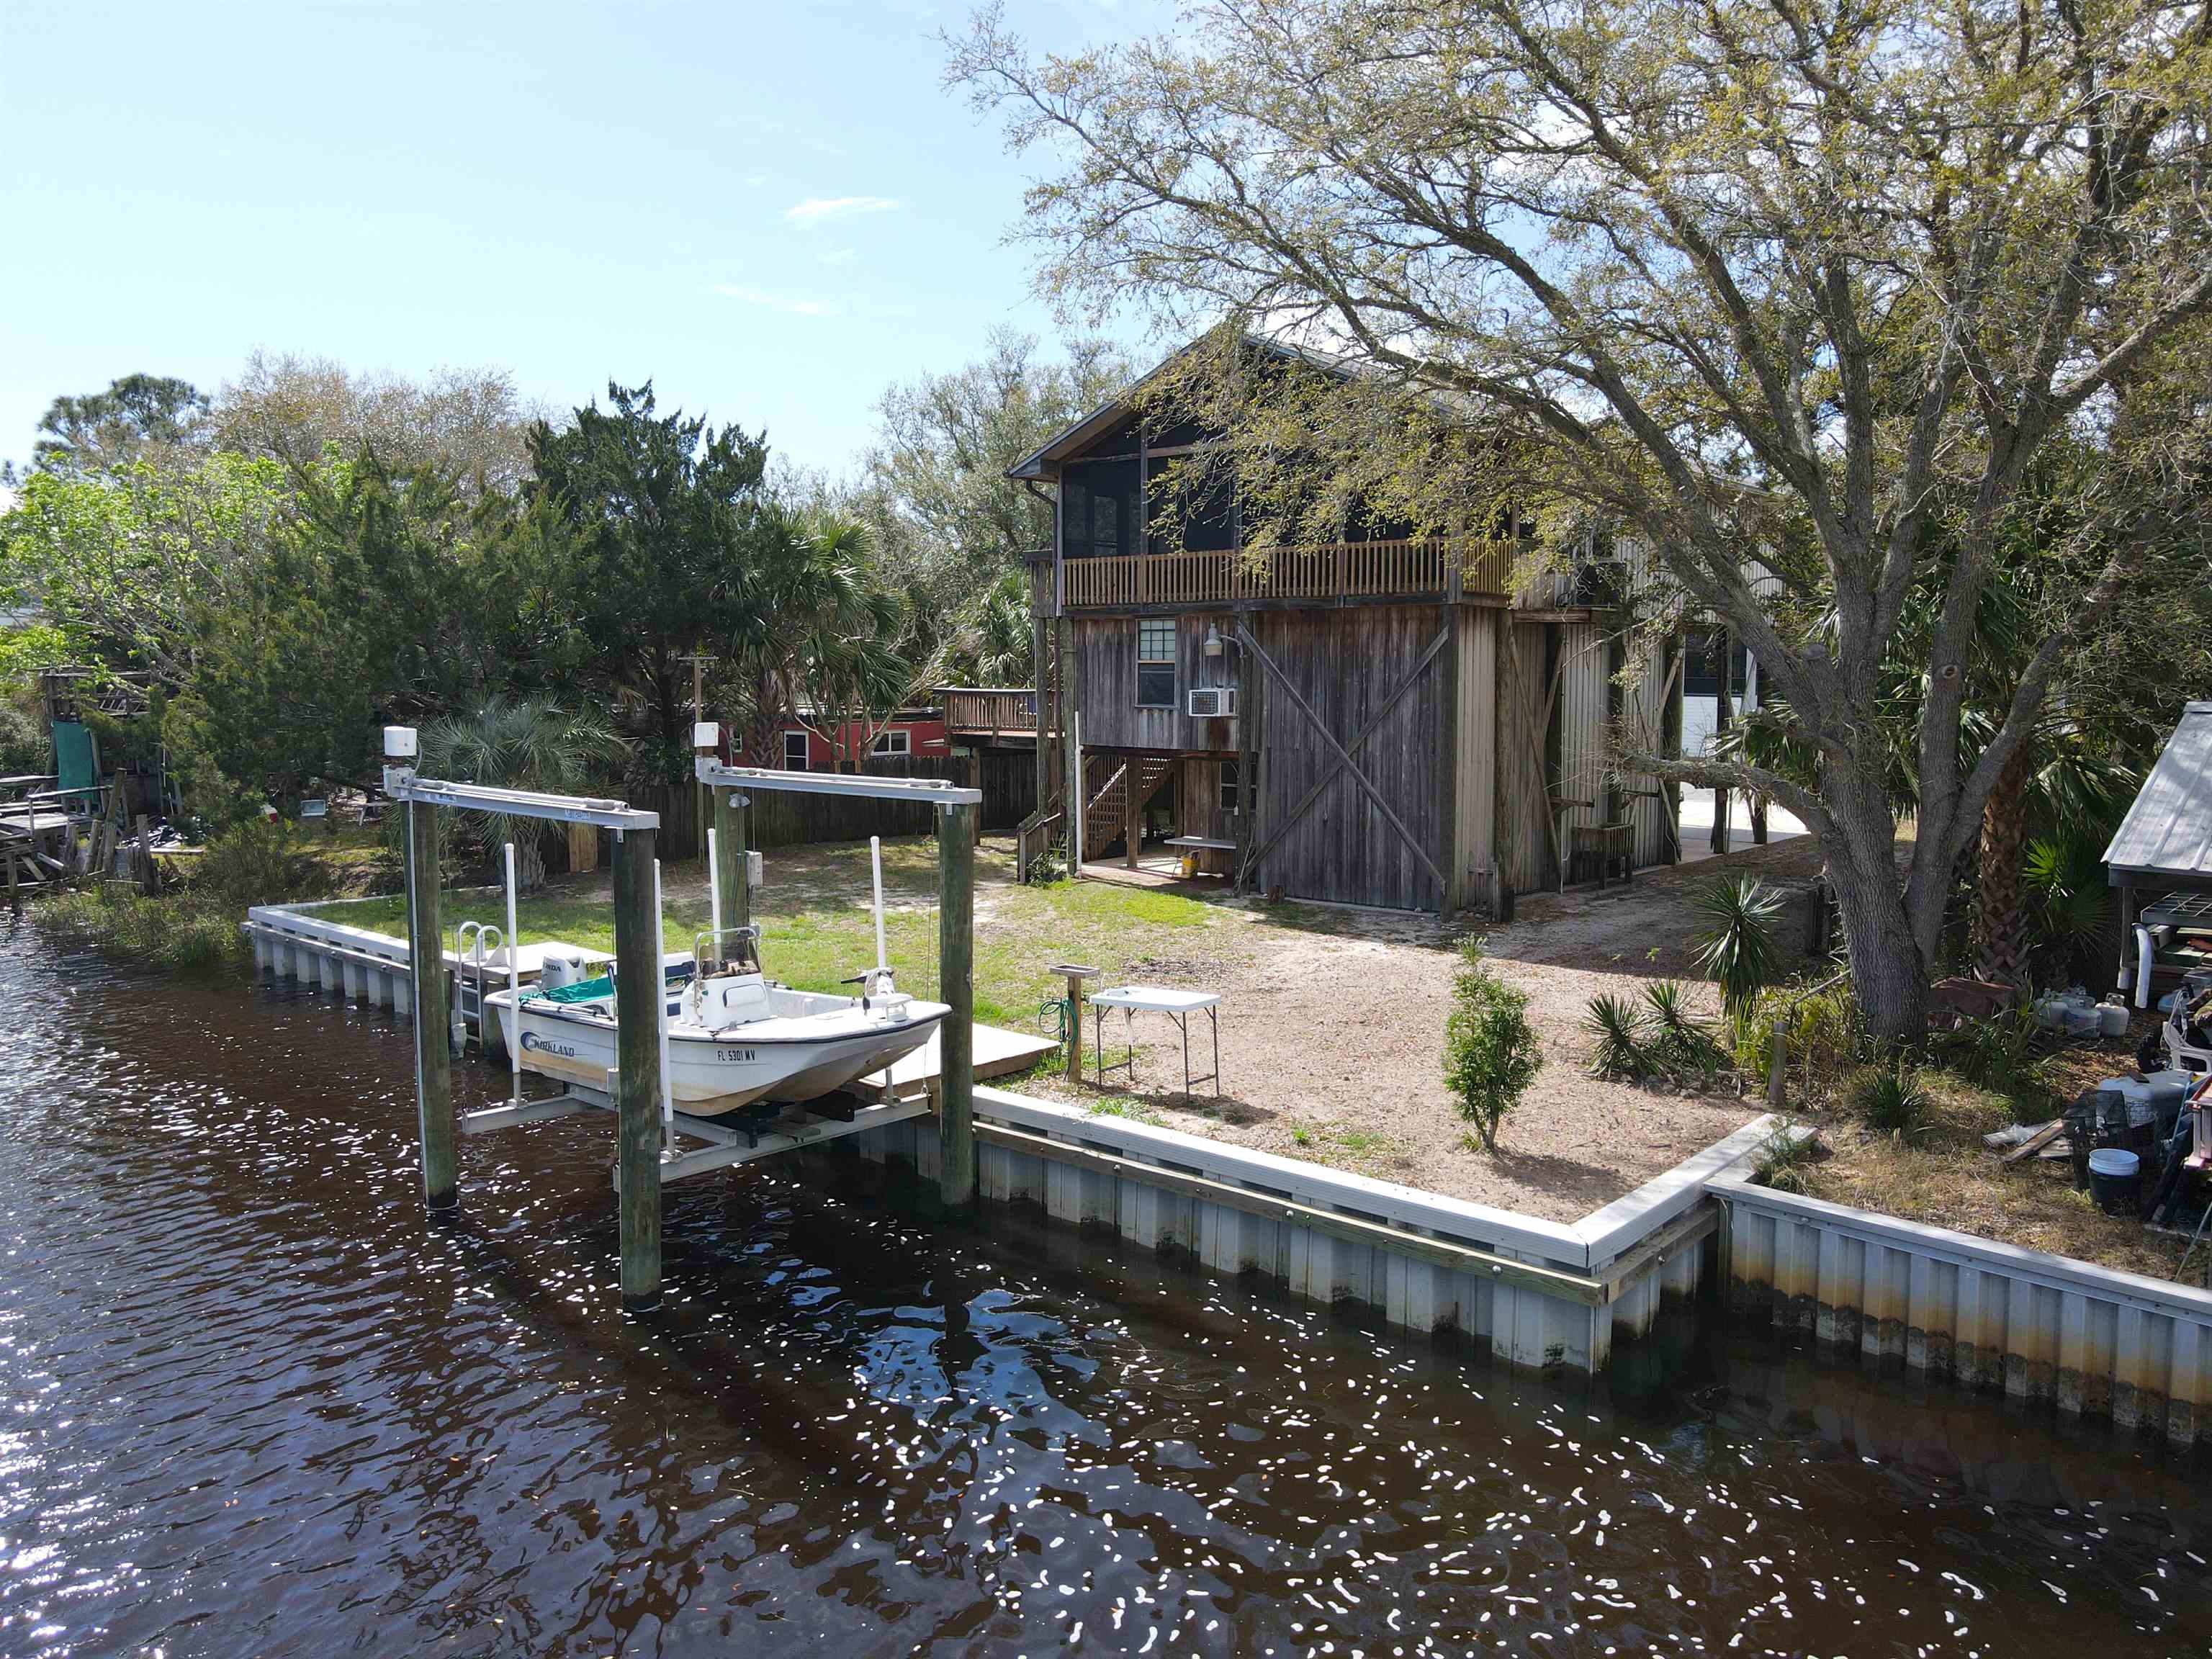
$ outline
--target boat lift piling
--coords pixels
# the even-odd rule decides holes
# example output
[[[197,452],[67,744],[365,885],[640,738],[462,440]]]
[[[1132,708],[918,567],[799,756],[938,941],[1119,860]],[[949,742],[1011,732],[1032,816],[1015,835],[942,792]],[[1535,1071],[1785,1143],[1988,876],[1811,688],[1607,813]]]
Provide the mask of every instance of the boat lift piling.
[[[418,743],[412,727],[385,729],[385,793],[408,812],[407,886],[419,1126],[426,1206],[435,1214],[458,1205],[456,1140],[438,860],[437,809],[483,811],[512,817],[600,826],[613,831],[617,982],[651,988],[648,995],[617,997],[620,1237],[623,1304],[634,1311],[657,1305],[660,1290],[660,1209],[662,1103],[660,1024],[665,1018],[656,874],[657,815],[614,801],[425,779],[416,772]],[[524,1103],[473,1115],[472,1130],[563,1114],[579,1104],[572,1095],[557,1100]]]

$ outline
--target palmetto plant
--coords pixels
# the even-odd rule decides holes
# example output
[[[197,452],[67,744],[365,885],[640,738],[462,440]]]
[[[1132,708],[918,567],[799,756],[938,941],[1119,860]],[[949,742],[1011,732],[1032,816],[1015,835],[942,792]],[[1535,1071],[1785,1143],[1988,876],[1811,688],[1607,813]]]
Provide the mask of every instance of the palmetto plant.
[[[1030,597],[1024,577],[1011,572],[974,596],[959,608],[930,659],[927,677],[933,684],[989,687],[1027,685],[1033,673]]]
[[[1696,900],[1697,908],[1713,924],[1697,937],[1698,960],[1719,986],[1724,1006],[1732,1016],[1748,1003],[1778,975],[1782,956],[1771,931],[1783,907],[1782,895],[1753,877],[1739,875],[1720,882]]]
[[[434,721],[422,732],[422,769],[428,775],[496,787],[580,793],[602,781],[619,761],[624,747],[605,715],[566,708],[546,696],[491,697],[471,714]],[[561,827],[541,820],[493,815],[465,814],[456,823],[457,832],[489,857],[505,841],[515,843],[518,885],[533,889],[544,882],[544,845]]]

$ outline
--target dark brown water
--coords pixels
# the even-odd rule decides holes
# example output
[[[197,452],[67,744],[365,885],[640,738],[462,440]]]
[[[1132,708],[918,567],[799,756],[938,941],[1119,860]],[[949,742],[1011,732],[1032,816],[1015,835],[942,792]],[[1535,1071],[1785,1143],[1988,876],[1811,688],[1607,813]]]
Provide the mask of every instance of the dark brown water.
[[[1798,1354],[1672,1330],[1604,1393],[1547,1386],[1047,1230],[993,1223],[991,1237],[956,1236],[907,1220],[896,1206],[738,1171],[671,1189],[666,1316],[627,1324],[617,1313],[608,1127],[568,1121],[464,1145],[464,1220],[439,1229],[418,1211],[404,1027],[283,991],[149,978],[53,954],[21,928],[0,943],[0,1655],[830,1653],[1745,1653],[2123,1656],[2203,1651],[2212,1632],[2205,1472],[2130,1441],[1808,1363]]]

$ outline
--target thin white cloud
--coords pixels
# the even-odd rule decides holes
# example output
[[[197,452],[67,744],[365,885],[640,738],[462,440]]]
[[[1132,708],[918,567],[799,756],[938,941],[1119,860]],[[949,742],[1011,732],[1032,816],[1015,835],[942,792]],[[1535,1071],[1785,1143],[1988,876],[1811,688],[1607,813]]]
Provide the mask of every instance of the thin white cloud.
[[[834,301],[817,298],[778,294],[744,285],[719,283],[711,285],[710,291],[723,297],[757,307],[791,315],[808,317],[828,317],[836,314],[840,308]]]
[[[849,264],[856,257],[854,249],[848,247],[837,247],[821,250],[816,256],[821,264],[836,266]]]
[[[853,196],[828,198],[811,198],[797,203],[785,212],[786,222],[806,229],[832,221],[891,210],[900,204],[893,198],[872,196]]]

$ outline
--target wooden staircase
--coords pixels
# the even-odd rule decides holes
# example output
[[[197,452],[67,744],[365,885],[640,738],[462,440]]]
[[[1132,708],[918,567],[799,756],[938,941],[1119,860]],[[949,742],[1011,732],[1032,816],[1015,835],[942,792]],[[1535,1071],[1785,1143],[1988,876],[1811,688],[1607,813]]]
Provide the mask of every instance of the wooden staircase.
[[[1099,756],[1086,762],[1084,853],[1087,860],[1100,857],[1116,842],[1125,841],[1133,823],[1141,835],[1141,813],[1174,775],[1175,763],[1165,757]],[[1133,854],[1135,848],[1129,845],[1124,852]]]

